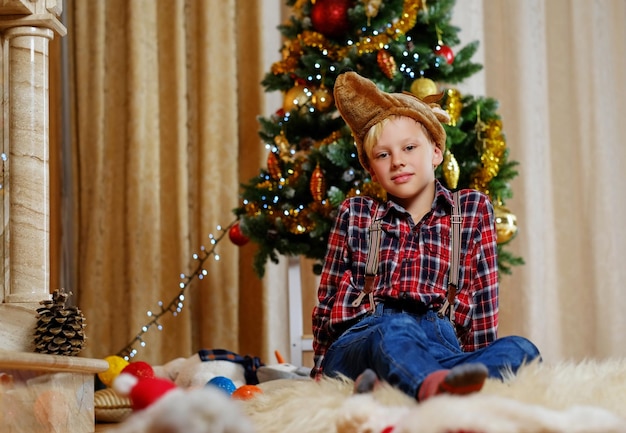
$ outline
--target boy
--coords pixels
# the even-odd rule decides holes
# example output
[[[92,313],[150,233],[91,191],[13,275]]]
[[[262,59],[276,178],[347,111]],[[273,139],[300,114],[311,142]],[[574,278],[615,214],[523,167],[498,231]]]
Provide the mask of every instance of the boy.
[[[353,72],[345,72],[337,78],[334,91],[335,105],[353,133],[361,164],[387,192],[387,202],[380,203],[368,197],[358,196],[343,201],[329,239],[329,245],[318,291],[318,303],[313,312],[315,364],[312,376],[341,374],[355,380],[356,392],[370,390],[377,379],[383,380],[421,401],[439,393],[466,394],[480,390],[487,376],[501,378],[539,356],[537,348],[525,338],[513,336],[497,339],[498,309],[497,253],[493,207],[486,195],[474,190],[460,190],[460,260],[457,286],[449,286],[451,259],[451,215],[454,209],[453,195],[435,179],[435,169],[442,162],[447,134],[440,123],[448,120],[447,113],[437,105],[425,102],[410,94],[382,92],[370,81]]]

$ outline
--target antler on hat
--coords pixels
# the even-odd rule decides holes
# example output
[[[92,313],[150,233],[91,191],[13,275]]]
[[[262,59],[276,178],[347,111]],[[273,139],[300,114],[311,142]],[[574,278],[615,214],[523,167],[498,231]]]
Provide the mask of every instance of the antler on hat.
[[[412,118],[424,125],[436,145],[444,153],[446,145],[446,134],[441,122],[449,122],[449,116],[439,105],[433,102],[433,98],[427,97],[422,100],[409,93],[389,93],[381,91],[372,81],[351,71],[340,74],[335,81],[334,92],[335,103],[339,112],[351,130],[356,142],[359,159],[365,169],[369,169],[369,164],[363,149],[363,141],[370,128],[384,119],[392,115],[404,116]],[[440,99],[440,95],[435,95],[434,100]]]

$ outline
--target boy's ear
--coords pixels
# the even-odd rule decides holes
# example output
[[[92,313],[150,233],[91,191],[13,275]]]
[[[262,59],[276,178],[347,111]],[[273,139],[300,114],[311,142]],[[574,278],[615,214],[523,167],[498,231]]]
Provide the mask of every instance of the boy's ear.
[[[437,146],[434,146],[433,159],[432,163],[435,168],[439,166],[443,161],[443,153],[441,149]]]

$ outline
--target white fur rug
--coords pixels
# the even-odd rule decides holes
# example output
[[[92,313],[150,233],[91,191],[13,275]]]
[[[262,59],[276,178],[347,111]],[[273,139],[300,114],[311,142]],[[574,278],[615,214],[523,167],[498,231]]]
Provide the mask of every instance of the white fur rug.
[[[437,396],[419,404],[397,390],[385,384],[369,394],[352,395],[352,381],[327,379],[320,381],[284,379],[261,383],[263,392],[246,401],[229,400],[224,393],[205,388],[172,391],[145,410],[135,413],[111,432],[124,433],[489,433],[626,433],[626,361],[606,361],[551,365],[533,364],[525,367],[515,377],[503,382],[489,380],[481,392],[465,397]]]
[[[589,362],[552,365],[534,364],[523,368],[516,377],[504,382],[489,380],[480,393],[465,397],[439,396],[418,404],[400,392],[387,386],[370,394],[352,395],[352,383],[348,381],[324,380],[320,382],[299,381],[287,383],[267,382],[263,394],[245,404],[243,409],[259,433],[443,433],[539,433],[626,432],[626,361],[607,361],[601,363]]]

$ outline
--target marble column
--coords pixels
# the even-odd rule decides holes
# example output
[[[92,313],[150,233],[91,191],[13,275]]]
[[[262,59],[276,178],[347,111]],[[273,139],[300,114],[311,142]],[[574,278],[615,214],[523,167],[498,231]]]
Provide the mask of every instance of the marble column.
[[[49,297],[50,288],[49,249],[49,217],[50,213],[49,158],[48,45],[54,35],[51,29],[27,26],[10,28],[4,32],[4,71],[8,73],[8,83],[4,82],[4,126],[2,151],[3,177],[3,232],[5,303],[36,303]]]
[[[8,0],[0,2],[0,38],[2,51],[0,57],[0,93],[2,97],[2,121],[0,125],[0,254],[0,349],[29,352],[33,350],[33,336],[39,302],[50,297],[50,251],[49,118],[49,50],[50,42],[56,35],[65,36],[66,30],[58,18],[62,9],[59,0]]]

